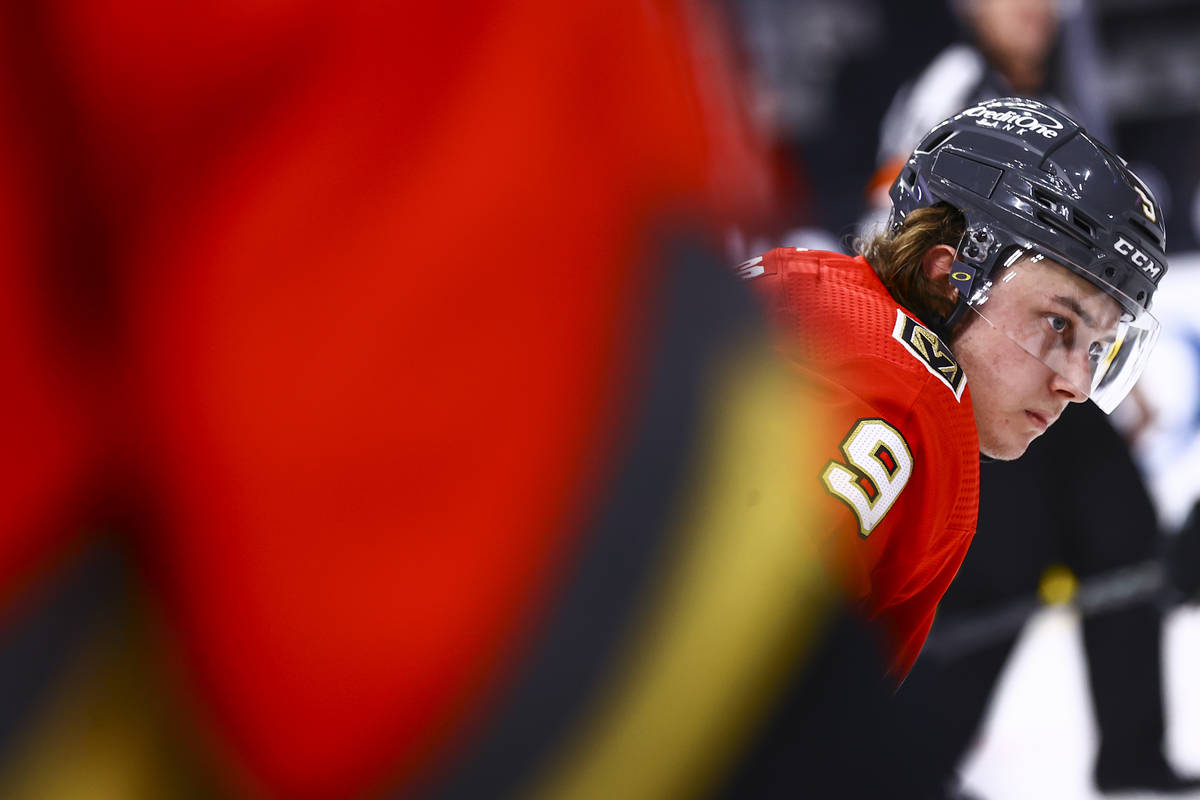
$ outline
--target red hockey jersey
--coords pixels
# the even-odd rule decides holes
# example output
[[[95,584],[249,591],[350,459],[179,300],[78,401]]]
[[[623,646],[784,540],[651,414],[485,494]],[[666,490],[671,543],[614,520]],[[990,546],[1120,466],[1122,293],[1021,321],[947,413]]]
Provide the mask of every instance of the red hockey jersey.
[[[944,343],[894,300],[865,259],[833,253],[779,248],[744,264],[738,269],[766,299],[781,349],[801,370],[832,423],[817,432],[819,460],[802,480],[822,481],[831,509],[826,509],[834,522],[831,534],[840,560],[845,562],[850,591],[861,598],[867,616],[881,621],[892,646],[889,669],[899,681],[911,668],[929,631],[937,604],[957,571],[974,534],[978,510],[979,456],[977,435],[965,375]]]

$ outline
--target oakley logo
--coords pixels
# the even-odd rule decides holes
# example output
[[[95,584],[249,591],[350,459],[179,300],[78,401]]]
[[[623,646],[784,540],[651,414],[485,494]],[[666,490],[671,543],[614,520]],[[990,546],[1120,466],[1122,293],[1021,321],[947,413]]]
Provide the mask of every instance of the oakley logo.
[[[1118,236],[1115,246],[1116,251],[1123,255],[1135,266],[1142,270],[1153,280],[1158,280],[1163,268],[1122,236]]]

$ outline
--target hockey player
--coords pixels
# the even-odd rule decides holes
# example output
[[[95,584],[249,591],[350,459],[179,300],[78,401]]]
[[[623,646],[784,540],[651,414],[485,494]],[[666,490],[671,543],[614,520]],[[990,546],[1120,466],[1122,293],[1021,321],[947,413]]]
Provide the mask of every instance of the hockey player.
[[[1148,188],[1118,158],[1061,111],[1034,101],[1005,98],[978,104],[937,125],[917,147],[891,188],[892,213],[884,233],[859,245],[860,255],[778,249],[742,265],[740,272],[765,295],[784,352],[819,386],[816,400],[840,421],[824,433],[824,454],[805,480],[821,480],[836,515],[834,539],[848,585],[868,616],[881,621],[891,648],[890,673],[899,681],[911,668],[931,625],[936,604],[953,578],[973,536],[977,516],[980,457],[1014,460],[1072,403],[1090,399],[1110,412],[1135,382],[1158,335],[1158,324],[1149,312],[1152,296],[1166,269],[1162,213]]]

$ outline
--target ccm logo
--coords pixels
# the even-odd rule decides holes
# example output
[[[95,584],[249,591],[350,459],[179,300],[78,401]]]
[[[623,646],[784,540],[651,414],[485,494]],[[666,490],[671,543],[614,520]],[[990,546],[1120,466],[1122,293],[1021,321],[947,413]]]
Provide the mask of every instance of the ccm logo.
[[[1163,268],[1123,237],[1119,236],[1114,248],[1129,260],[1132,264],[1141,269],[1152,279],[1157,279]]]

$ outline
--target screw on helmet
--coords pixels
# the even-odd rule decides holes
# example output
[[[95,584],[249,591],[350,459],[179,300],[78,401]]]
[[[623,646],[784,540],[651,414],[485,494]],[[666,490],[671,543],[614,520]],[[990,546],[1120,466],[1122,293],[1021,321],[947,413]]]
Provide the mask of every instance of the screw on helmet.
[[[1165,228],[1161,210],[1148,187],[1128,168],[1125,161],[1098,142],[1064,112],[1036,101],[1009,97],[979,103],[936,125],[916,148],[889,191],[893,205],[890,225],[894,231],[912,210],[944,202],[962,211],[968,228],[957,254],[958,305],[946,322],[947,329],[961,316],[973,288],[989,278],[1000,262],[1017,247],[1039,249],[1103,289],[1133,317],[1149,309],[1156,288],[1166,270]]]

